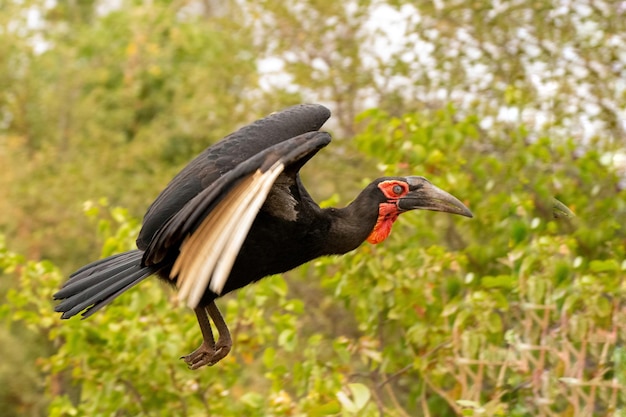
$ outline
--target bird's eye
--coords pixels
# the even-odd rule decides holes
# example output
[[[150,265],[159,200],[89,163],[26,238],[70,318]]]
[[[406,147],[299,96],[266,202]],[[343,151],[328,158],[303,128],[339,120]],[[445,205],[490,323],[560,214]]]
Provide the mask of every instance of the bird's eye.
[[[397,180],[390,180],[386,181],[383,181],[378,184],[378,187],[382,192],[385,198],[395,200],[405,195],[408,191],[408,184],[402,182]]]

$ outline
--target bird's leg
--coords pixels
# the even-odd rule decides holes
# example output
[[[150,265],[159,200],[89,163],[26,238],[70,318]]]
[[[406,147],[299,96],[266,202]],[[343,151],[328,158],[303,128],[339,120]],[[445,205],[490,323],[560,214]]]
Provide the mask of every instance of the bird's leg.
[[[217,342],[215,345],[215,354],[211,360],[210,366],[214,364],[228,355],[232,347],[232,341],[230,332],[219,310],[214,302],[211,302],[206,308],[209,316],[213,321],[219,334]]]
[[[193,352],[185,356],[181,357],[191,369],[197,369],[202,366],[206,365],[206,358],[214,356],[215,348],[215,342],[207,311],[204,307],[198,307],[194,309],[203,338],[202,344]]]
[[[212,366],[227,355],[230,352],[232,345],[230,334],[222,316],[213,301],[206,307],[198,307],[194,309],[203,337],[203,342],[198,349],[188,355],[181,357],[193,371],[203,366]],[[213,321],[219,333],[219,337],[217,343],[215,341],[209,319],[209,315]]]

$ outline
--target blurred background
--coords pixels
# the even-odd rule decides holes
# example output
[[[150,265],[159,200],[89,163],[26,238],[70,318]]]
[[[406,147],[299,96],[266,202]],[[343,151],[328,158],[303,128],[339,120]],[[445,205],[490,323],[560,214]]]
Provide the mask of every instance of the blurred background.
[[[104,1],[90,0],[0,0],[0,411],[3,416],[626,416],[626,2],[614,0],[385,1],[257,0]],[[192,372],[178,359],[201,342],[194,315],[155,280],[142,284],[87,321],[62,321],[53,311],[52,294],[73,270],[96,258],[132,248],[146,207],[174,175],[200,151],[242,125],[300,101],[327,105],[334,114],[325,127],[335,138],[302,172],[305,184],[322,205],[346,205],[367,182],[381,175],[421,175],[460,198],[475,214],[474,220],[422,211],[401,216],[388,240],[377,246],[366,244],[346,256],[325,258],[225,297],[219,302],[234,335],[234,352],[215,367]]]

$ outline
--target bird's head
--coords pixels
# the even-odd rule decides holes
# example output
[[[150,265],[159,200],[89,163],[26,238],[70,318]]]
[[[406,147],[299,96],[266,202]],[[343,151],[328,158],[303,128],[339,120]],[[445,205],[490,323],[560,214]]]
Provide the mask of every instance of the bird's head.
[[[472,212],[455,197],[432,184],[426,178],[417,176],[408,177],[387,177],[378,179],[371,184],[378,200],[378,216],[375,226],[366,240],[371,243],[379,243],[386,239],[390,233],[392,225],[401,213],[416,209],[445,212],[473,218]]]

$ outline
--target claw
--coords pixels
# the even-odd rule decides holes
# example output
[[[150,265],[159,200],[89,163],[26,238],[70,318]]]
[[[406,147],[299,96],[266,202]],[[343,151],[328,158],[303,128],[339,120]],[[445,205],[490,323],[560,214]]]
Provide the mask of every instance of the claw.
[[[203,343],[196,350],[189,354],[181,357],[192,371],[205,366],[212,366],[229,354],[232,346],[232,340],[228,329],[219,311],[213,302],[208,305],[209,306],[194,308],[203,337]],[[209,320],[209,315],[213,320],[219,333],[219,337],[216,344]]]
[[[209,366],[211,366],[215,364],[228,355],[231,349],[232,344],[220,344],[218,340],[218,344],[216,345],[214,353],[210,360]]]
[[[219,362],[222,359],[227,356],[231,349],[231,345],[224,343],[223,344],[219,343],[213,348],[203,342],[200,347],[191,353],[180,357],[188,365],[189,369],[194,370],[198,369],[204,366],[212,366]]]

